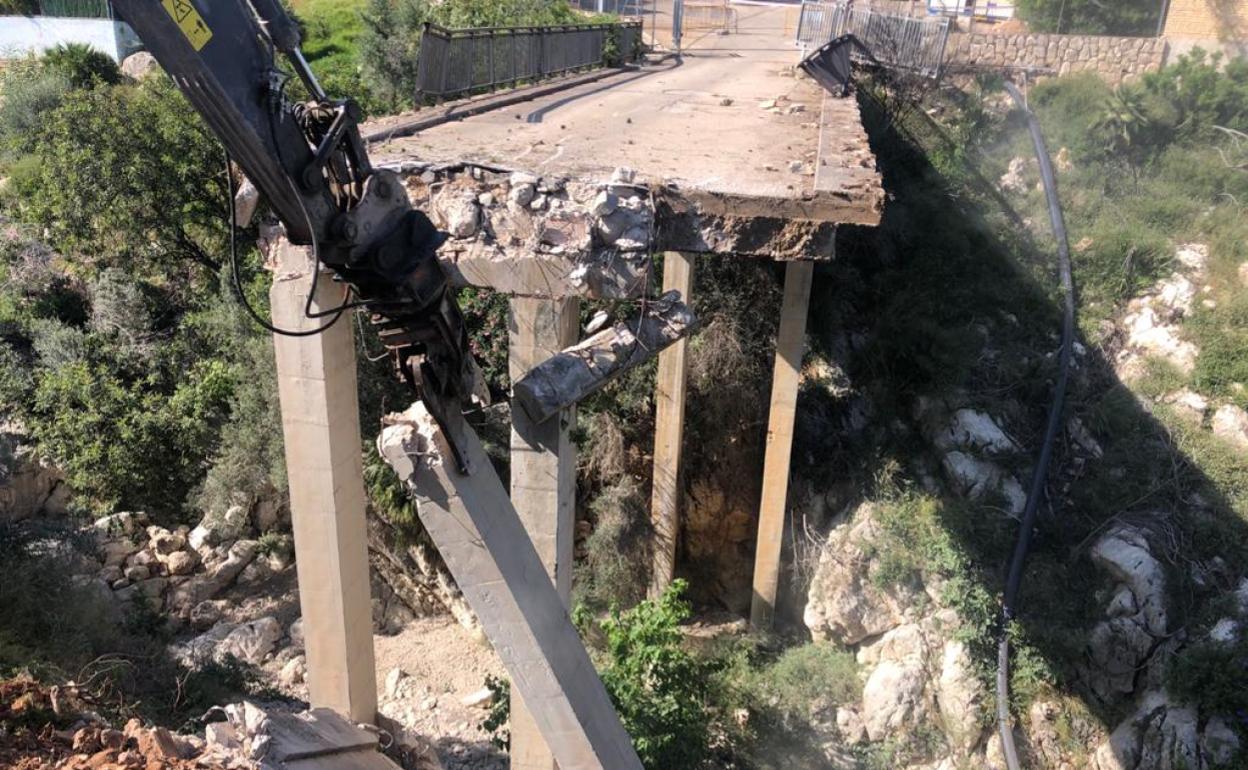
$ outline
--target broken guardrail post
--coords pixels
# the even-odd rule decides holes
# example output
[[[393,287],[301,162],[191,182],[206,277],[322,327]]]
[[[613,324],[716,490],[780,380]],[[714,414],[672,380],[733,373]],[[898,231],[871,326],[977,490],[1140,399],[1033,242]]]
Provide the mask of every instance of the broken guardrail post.
[[[445,437],[422,403],[417,402],[404,413],[390,415],[378,441],[379,451],[408,489],[420,517],[510,675],[561,770],[641,770],[641,764],[561,600],[474,431],[466,426],[460,450],[476,469],[470,477],[458,473]]]
[[[649,359],[693,330],[697,321],[694,314],[681,300],[679,292],[672,291],[644,304],[640,316],[602,331],[546,360],[513,385],[513,398],[533,420],[540,423],[556,415],[560,410],[580,401],[618,376]]]

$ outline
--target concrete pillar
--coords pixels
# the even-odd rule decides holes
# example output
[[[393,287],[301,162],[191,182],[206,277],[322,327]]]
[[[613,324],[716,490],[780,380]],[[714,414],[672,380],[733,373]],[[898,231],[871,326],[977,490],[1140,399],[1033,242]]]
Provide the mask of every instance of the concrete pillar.
[[[770,629],[774,619],[785,518],[796,401],[800,379],[805,333],[814,263],[809,261],[787,262],[782,309],[774,367],[753,584],[751,623],[756,629]]]
[[[347,314],[322,334],[303,337],[274,336],[300,601],[306,645],[307,681],[312,706],[327,707],[357,722],[374,722],[377,707],[369,577],[355,353],[351,317]],[[309,330],[324,325],[327,319],[311,319],[304,315],[313,264],[307,248],[292,246],[283,238],[275,241],[270,258],[277,264],[270,294],[273,324],[282,330]],[[318,276],[313,311],[329,309],[342,301],[342,289],[324,272]]]
[[[408,487],[421,519],[511,677],[513,690],[524,696],[533,717],[562,770],[641,770],[642,765],[553,583],[542,578],[545,569],[472,427],[466,425],[461,450],[477,468],[470,477],[456,472],[444,435],[419,401],[405,413],[391,416],[378,442],[381,454]]]
[[[687,381],[687,339],[683,338],[659,354],[656,384],[656,420],[652,481],[651,520],[654,533],[650,596],[659,596],[673,580],[679,529],[680,470]],[[690,305],[695,255],[678,252],[667,252],[664,257],[663,292],[679,291],[683,302]]]
[[[576,448],[569,434],[575,422],[575,409],[568,409],[541,424],[534,423],[517,403],[513,402],[510,462],[510,500],[566,608],[570,598],[574,551]],[[514,383],[536,366],[579,340],[579,300],[575,298],[551,300],[516,297],[509,299],[509,374]],[[512,692],[510,764],[516,770],[552,770],[557,766],[530,712],[516,690]]]

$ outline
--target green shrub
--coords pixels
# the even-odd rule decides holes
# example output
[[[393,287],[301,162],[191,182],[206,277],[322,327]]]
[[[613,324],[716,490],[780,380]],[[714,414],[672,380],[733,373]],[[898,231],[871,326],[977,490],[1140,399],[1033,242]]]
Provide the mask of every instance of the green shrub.
[[[70,79],[62,72],[43,69],[34,59],[10,63],[0,76],[0,143],[7,152],[20,153],[28,151],[38,135],[44,115],[60,106],[71,89]]]
[[[1150,0],[1116,0],[1112,2],[1100,2],[1096,0],[1019,0],[1017,6],[1020,17],[1027,21],[1030,29],[1039,32],[1060,32],[1068,34],[1095,34],[1128,36],[1147,35],[1155,33],[1161,6]]]
[[[1248,639],[1241,638],[1231,644],[1209,641],[1199,642],[1179,652],[1170,659],[1166,674],[1166,688],[1181,702],[1198,704],[1203,714],[1234,715],[1241,721],[1239,729],[1243,730],[1242,720],[1248,712]]]
[[[61,74],[68,79],[72,87],[78,89],[92,88],[102,84],[113,85],[121,82],[121,73],[117,64],[111,57],[87,44],[77,43],[62,43],[45,52],[43,56],[44,67]]]
[[[756,674],[753,688],[762,698],[790,718],[808,719],[812,705],[845,705],[856,701],[861,697],[862,683],[859,677],[857,660],[852,652],[825,643],[811,643],[786,649],[779,658]]]
[[[631,475],[603,488],[589,505],[595,520],[595,528],[585,542],[586,557],[577,565],[575,588],[577,602],[598,611],[616,606],[629,607],[644,597],[648,575],[647,542],[649,505],[641,485]]]
[[[152,78],[135,85],[103,87],[77,93],[74,98],[45,113],[35,134],[32,153],[39,161],[19,184],[21,220],[38,224],[49,233],[49,244],[58,252],[75,260],[86,275],[113,266],[136,278],[149,278],[176,291],[192,291],[215,279],[227,246],[224,217],[226,189],[221,148],[170,81]]]
[[[690,616],[690,606],[680,598],[687,585],[678,579],[659,598],[644,601],[626,612],[615,611],[596,625],[605,639],[606,652],[599,669],[602,679],[645,767],[649,770],[666,770],[670,768],[699,768],[709,755],[712,717],[708,710],[714,694],[714,664],[698,658],[684,647],[679,624]],[[586,625],[585,612],[578,612],[580,623]]]

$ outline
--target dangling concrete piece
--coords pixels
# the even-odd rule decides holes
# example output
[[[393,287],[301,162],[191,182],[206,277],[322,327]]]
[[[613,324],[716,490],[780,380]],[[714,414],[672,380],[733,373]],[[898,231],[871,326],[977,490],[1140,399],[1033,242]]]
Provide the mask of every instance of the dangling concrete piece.
[[[594,335],[546,360],[513,385],[513,400],[521,405],[528,417],[538,423],[546,421],[563,409],[579,402],[614,378],[654,357],[662,350],[694,330],[696,319],[694,314],[681,300],[679,291],[672,291],[645,305],[639,318],[619,323]]]
[[[520,694],[561,770],[640,770],[642,766],[558,594],[474,431],[466,427],[461,450],[477,470],[470,476],[459,475],[441,431],[422,403],[415,403],[405,413],[390,415],[378,441],[379,452],[407,487],[421,519],[511,677],[514,690]]]

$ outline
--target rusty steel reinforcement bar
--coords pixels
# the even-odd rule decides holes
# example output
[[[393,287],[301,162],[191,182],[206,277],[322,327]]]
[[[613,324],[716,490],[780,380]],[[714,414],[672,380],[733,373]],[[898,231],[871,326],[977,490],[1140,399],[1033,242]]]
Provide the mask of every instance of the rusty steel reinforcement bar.
[[[581,70],[636,61],[640,52],[641,22],[574,25],[449,29],[427,22],[423,28],[418,65],[417,101],[442,100],[463,95],[533,83],[555,76]]]

